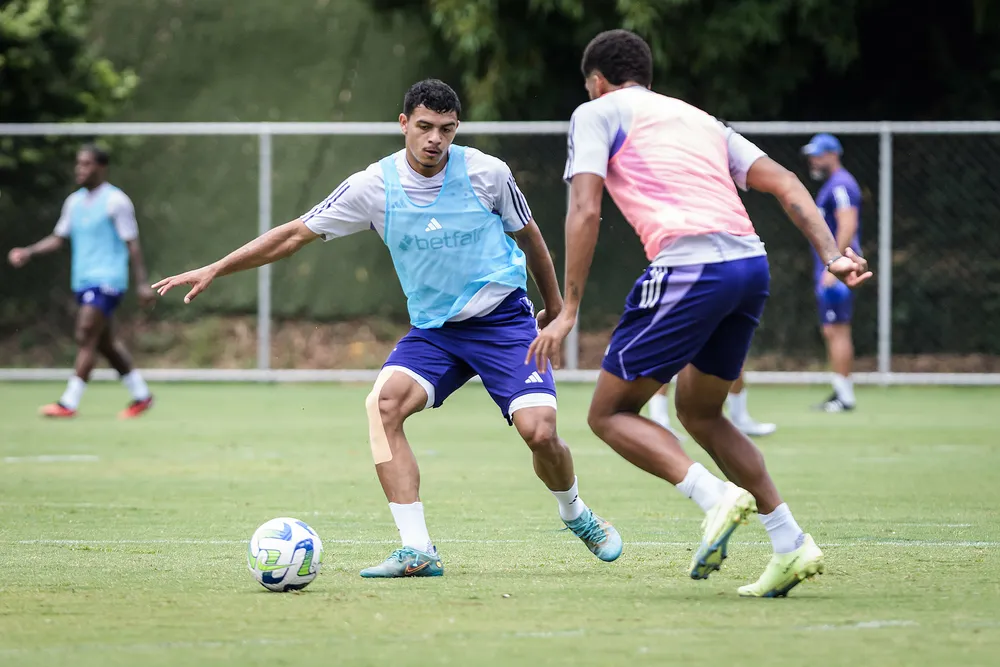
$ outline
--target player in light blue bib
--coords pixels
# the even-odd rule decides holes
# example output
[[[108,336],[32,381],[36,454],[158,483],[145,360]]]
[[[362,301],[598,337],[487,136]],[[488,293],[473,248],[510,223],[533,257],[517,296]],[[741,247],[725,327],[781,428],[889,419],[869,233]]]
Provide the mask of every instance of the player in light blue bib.
[[[288,256],[319,237],[327,240],[374,229],[386,244],[405,295],[412,328],[388,357],[366,402],[371,448],[378,475],[403,543],[382,563],[361,572],[363,577],[441,576],[444,567],[428,533],[419,496],[419,471],[402,423],[417,411],[440,406],[448,396],[478,374],[503,416],[514,425],[533,453],[535,472],[555,496],[563,523],[602,561],[614,561],[623,549],[618,531],[588,508],[579,497],[570,450],[556,433],[556,390],[550,369],[524,363],[537,330],[535,312],[524,288],[530,270],[546,306],[536,318],[544,326],[561,311],[562,300],[549,252],[506,163],[475,149],[452,145],[459,124],[460,104],[455,91],[439,80],[417,82],[407,93],[399,120],[406,147],[347,179],[318,205],[300,218],[272,230],[214,264],[155,283],[161,295],[177,285],[192,285],[185,302],[197,296],[217,277],[260,266]]]
[[[41,407],[41,413],[48,417],[72,417],[76,415],[79,403],[99,354],[106,358],[132,394],[133,401],[119,414],[123,418],[137,417],[152,406],[152,397],[143,378],[133,366],[129,352],[114,333],[113,314],[127,290],[130,264],[135,274],[139,299],[144,305],[155,300],[155,294],[147,283],[147,275],[140,246],[133,204],[124,192],[107,182],[108,154],[97,146],[87,145],[79,151],[76,158],[75,175],[79,189],[67,198],[53,233],[29,247],[11,249],[8,260],[15,267],[23,266],[34,256],[53,252],[61,248],[66,240],[70,240],[72,260],[71,283],[79,305],[75,331],[78,348],[74,372],[59,402]]]

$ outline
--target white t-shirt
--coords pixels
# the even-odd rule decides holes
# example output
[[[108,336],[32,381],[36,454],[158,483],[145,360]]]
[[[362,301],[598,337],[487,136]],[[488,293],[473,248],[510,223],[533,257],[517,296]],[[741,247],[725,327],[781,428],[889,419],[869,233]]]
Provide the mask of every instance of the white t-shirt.
[[[134,240],[138,237],[138,229],[134,206],[129,197],[119,189],[111,188],[107,198],[108,214],[112,220],[117,233],[122,240],[126,242]],[[103,193],[105,189],[110,187],[108,183],[103,183],[91,191],[77,191],[68,196],[63,205],[60,217],[53,231],[54,235],[63,238],[69,238],[71,234],[71,215],[73,207],[80,202],[89,201]]]
[[[607,165],[624,143],[632,124],[632,96],[650,94],[649,90],[638,85],[613,92],[579,106],[571,117],[568,141],[568,155],[563,178],[568,182],[578,173],[588,173],[607,178]],[[710,263],[764,255],[763,245],[758,236],[739,237],[724,233],[714,233],[695,237],[684,237],[665,247],[653,262],[654,265],[675,266],[685,264]],[[767,155],[761,149],[731,128],[719,122],[719,130],[726,137],[730,175],[737,186],[746,192],[748,171],[757,160]]]
[[[372,164],[364,171],[355,173],[338,186],[329,196],[300,218],[307,227],[326,241],[373,229],[384,239],[386,198],[382,166],[377,162]],[[533,218],[526,200],[518,187],[508,166],[501,160],[468,146],[465,151],[467,173],[472,187],[484,207],[501,218],[505,232],[512,233],[522,230]],[[439,194],[444,182],[446,169],[431,177],[425,177],[413,170],[406,160],[405,148],[392,155],[404,192],[415,205],[422,206],[431,204]],[[488,314],[513,291],[511,287],[491,284],[480,290],[452,321],[459,321]]]

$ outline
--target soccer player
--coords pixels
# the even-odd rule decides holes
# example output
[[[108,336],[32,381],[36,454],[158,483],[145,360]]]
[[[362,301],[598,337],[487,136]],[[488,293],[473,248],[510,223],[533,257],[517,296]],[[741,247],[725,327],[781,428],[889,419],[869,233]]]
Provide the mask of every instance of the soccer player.
[[[66,240],[70,241],[72,258],[71,283],[80,307],[76,317],[75,336],[78,347],[74,371],[59,401],[42,407],[41,414],[48,417],[62,418],[75,416],[98,354],[104,356],[130,392],[133,400],[118,416],[125,418],[138,417],[152,406],[153,398],[141,374],[135,369],[129,352],[114,333],[113,314],[127,290],[130,264],[137,284],[136,291],[141,304],[148,305],[156,299],[155,293],[150,287],[139,241],[134,205],[124,192],[107,181],[109,154],[94,145],[85,145],[76,155],[75,178],[80,188],[66,199],[53,233],[30,246],[12,249],[7,257],[11,265],[18,269],[36,256],[53,252],[61,248]]]
[[[193,285],[184,301],[197,297],[216,277],[257,267],[288,256],[318,238],[330,240],[373,228],[386,244],[405,295],[412,326],[387,359],[366,402],[370,440],[375,467],[403,544],[382,563],[361,572],[362,577],[441,576],[444,567],[430,538],[419,493],[419,469],[403,430],[404,421],[418,411],[439,406],[454,392],[477,374],[509,423],[513,424],[532,452],[535,472],[556,498],[561,519],[601,561],[614,561],[623,549],[616,529],[591,511],[579,497],[570,450],[556,433],[556,391],[550,370],[523,364],[538,329],[526,291],[526,268],[532,275],[545,303],[536,320],[544,326],[563,309],[562,298],[549,252],[507,164],[476,149],[453,145],[461,109],[458,95],[441,80],[426,80],[413,85],[407,93],[399,120],[406,147],[353,175],[304,216],[273,229],[214,264],[154,284],[162,295],[177,285]]]
[[[733,384],[726,398],[726,405],[730,419],[735,427],[746,435],[753,437],[761,437],[769,435],[775,432],[777,427],[772,423],[759,423],[754,420],[749,413],[747,405],[747,395],[744,378],[742,373]],[[669,385],[665,384],[649,399],[650,417],[653,421],[677,435],[670,425],[670,419],[668,410],[669,390]]]
[[[702,540],[691,561],[690,577],[701,580],[722,565],[731,533],[758,508],[775,552],[758,582],[738,589],[743,596],[782,596],[802,580],[824,570],[823,555],[811,537],[801,530],[768,475],[761,452],[723,416],[723,406],[733,382],[738,379],[768,294],[769,270],[765,251],[738,195],[736,185],[773,194],[820,255],[826,269],[854,287],[870,277],[865,260],[849,249],[842,256],[803,184],[754,145],[706,113],[679,100],[651,92],[652,58],[648,44],[632,32],[613,30],[596,35],[583,54],[582,69],[590,99],[572,114],[566,177],[572,184],[566,226],[566,291],[563,311],[542,330],[529,351],[531,362],[544,365],[559,354],[561,343],[575,322],[598,237],[602,191],[605,186],[641,239],[651,264],[635,284],[605,355],[587,420],[593,431],[629,462],[673,484],[705,512]],[[683,427],[711,455],[730,482],[724,482],[687,456],[671,433],[639,415],[641,408],[658,389],[677,375],[676,408]]]
[[[838,139],[830,134],[822,133],[814,136],[802,149],[802,153],[808,157],[811,178],[824,182],[816,197],[816,202],[842,253],[849,248],[860,253],[860,220],[861,192],[858,182],[841,164],[842,146]],[[815,263],[814,281],[821,326],[832,374],[833,394],[816,408],[829,412],[840,412],[853,410],[857,406],[851,376],[854,354],[851,323],[854,295],[830,273],[826,271],[821,259],[814,251]]]

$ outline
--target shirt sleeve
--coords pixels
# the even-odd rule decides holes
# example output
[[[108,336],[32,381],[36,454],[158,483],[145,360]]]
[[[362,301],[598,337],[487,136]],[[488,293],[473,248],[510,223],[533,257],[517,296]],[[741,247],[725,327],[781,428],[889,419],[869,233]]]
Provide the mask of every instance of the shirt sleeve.
[[[71,196],[66,199],[62,207],[60,216],[53,231],[53,235],[66,239],[70,237],[71,230],[70,207]]]
[[[832,189],[832,194],[837,210],[853,208],[860,208],[861,202],[861,195],[860,188],[857,184],[853,183],[838,184]]]
[[[568,182],[578,173],[591,173],[606,179],[609,158],[614,139],[614,132],[611,121],[598,105],[591,102],[579,106],[571,118],[568,139],[566,166],[564,172],[564,180]]]
[[[532,213],[524,196],[518,186],[509,167],[504,162],[497,160],[499,166],[495,168],[491,179],[494,198],[493,211],[502,218],[505,233],[513,233],[519,231],[532,221]]]
[[[138,238],[138,229],[134,206],[131,200],[124,192],[116,191],[110,199],[109,204],[109,213],[113,221],[116,231],[121,239],[126,242],[132,241]]]
[[[384,197],[378,195],[382,188],[381,181],[373,172],[365,171],[356,173],[343,182],[325,199],[300,218],[304,224],[312,231],[327,241],[371,229],[373,224],[373,208],[379,205],[384,205]]]
[[[720,122],[726,137],[730,175],[737,186],[744,191],[748,190],[747,183],[747,175],[753,164],[759,159],[766,156],[765,152],[743,136],[731,128]]]

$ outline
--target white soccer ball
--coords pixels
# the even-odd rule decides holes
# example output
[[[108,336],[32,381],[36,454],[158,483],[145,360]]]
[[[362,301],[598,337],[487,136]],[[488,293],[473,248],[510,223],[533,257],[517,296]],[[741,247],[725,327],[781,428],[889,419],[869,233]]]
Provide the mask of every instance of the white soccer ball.
[[[248,567],[258,582],[269,590],[279,592],[301,590],[311,583],[319,573],[323,550],[321,541],[317,533],[304,522],[293,518],[276,518],[265,523],[256,530],[249,543],[247,561]]]

